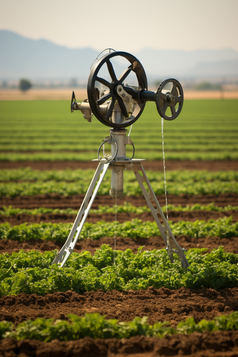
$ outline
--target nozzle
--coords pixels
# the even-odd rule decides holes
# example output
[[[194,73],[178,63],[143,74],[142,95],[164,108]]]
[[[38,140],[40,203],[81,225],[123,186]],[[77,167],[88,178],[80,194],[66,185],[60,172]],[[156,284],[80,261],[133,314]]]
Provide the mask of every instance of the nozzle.
[[[71,108],[71,113],[75,111],[73,110],[80,110],[78,103],[76,101],[75,94],[73,90],[71,100],[70,110]]]

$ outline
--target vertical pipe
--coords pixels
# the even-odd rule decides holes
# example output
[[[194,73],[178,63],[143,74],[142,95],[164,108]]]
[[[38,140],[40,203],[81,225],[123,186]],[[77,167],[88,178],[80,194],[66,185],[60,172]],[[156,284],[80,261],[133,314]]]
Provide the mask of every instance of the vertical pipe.
[[[110,196],[113,198],[123,198],[123,167],[121,166],[114,166],[116,167],[112,167],[111,178],[111,189],[109,192]]]
[[[109,193],[112,198],[123,198],[123,175],[124,167],[120,165],[111,165],[111,189]],[[117,142],[118,150],[117,154],[116,159],[122,159],[122,160],[126,158],[126,130],[118,130],[112,129],[111,128],[110,133],[113,139]],[[112,146],[112,155],[116,154],[114,152],[115,148],[116,147]]]

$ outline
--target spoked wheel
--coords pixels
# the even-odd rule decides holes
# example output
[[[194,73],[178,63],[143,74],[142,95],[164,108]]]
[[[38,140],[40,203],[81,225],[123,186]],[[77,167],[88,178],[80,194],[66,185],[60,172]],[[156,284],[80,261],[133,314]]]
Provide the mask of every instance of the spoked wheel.
[[[112,52],[102,57],[95,65],[91,71],[88,81],[87,91],[90,106],[93,113],[99,121],[105,125],[118,129],[123,128],[130,125],[136,121],[142,113],[146,103],[141,101],[139,98],[128,100],[128,94],[126,91],[126,86],[125,81],[131,80],[132,77],[135,81],[135,88],[138,90],[147,90],[147,78],[143,67],[136,57],[126,52]],[[116,121],[112,119],[113,113],[118,109],[122,114],[121,119]],[[130,65],[123,71],[121,62],[125,62]],[[118,77],[116,72],[123,73]],[[118,70],[114,70],[115,64]]]
[[[171,78],[164,81],[160,84],[156,93],[156,103],[157,109],[161,117],[162,117],[167,120],[173,120],[177,118],[180,113],[182,109],[184,97],[182,87],[179,81],[175,79]]]

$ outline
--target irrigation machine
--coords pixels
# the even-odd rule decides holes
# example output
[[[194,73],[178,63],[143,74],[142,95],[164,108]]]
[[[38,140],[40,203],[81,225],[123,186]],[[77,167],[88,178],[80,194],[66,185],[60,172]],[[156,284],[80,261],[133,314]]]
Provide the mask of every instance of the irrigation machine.
[[[68,237],[65,243],[53,261],[53,264],[59,264],[62,268],[73,251],[94,200],[106,173],[109,168],[111,172],[111,183],[110,196],[116,200],[123,197],[123,178],[124,170],[132,170],[137,180],[166,246],[167,252],[171,262],[174,262],[173,254],[177,254],[181,262],[181,266],[186,269],[189,265],[184,252],[175,239],[146,174],[142,164],[145,159],[134,159],[134,145],[125,128],[130,126],[138,120],[144,109],[147,101],[155,102],[159,116],[167,120],[175,120],[182,110],[183,102],[183,90],[181,84],[176,79],[172,78],[162,81],[156,92],[148,90],[147,77],[144,68],[138,59],[130,53],[115,51],[109,48],[106,53],[96,59],[91,68],[87,86],[87,92],[88,98],[81,103],[76,101],[74,92],[72,93],[71,106],[71,112],[79,110],[83,113],[83,117],[90,123],[93,115],[104,125],[110,127],[110,135],[105,138],[99,147],[97,157],[98,165],[80,208]],[[126,155],[126,145],[132,145],[133,155],[129,159]],[[110,147],[110,152],[106,153],[104,149],[106,145]],[[122,73],[118,79],[117,73]]]

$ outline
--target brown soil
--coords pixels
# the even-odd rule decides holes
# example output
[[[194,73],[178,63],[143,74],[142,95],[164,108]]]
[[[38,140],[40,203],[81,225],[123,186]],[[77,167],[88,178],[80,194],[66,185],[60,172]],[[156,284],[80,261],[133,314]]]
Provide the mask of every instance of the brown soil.
[[[72,313],[82,316],[87,312],[96,312],[102,314],[107,318],[117,318],[122,321],[129,321],[138,316],[149,316],[148,322],[152,324],[157,321],[170,321],[173,328],[179,322],[193,315],[196,322],[204,318],[210,320],[217,316],[230,313],[238,309],[238,288],[228,288],[218,291],[204,288],[197,290],[181,288],[175,291],[163,288],[158,289],[150,288],[146,291],[112,291],[104,293],[103,291],[89,292],[82,295],[69,291],[64,293],[49,294],[43,297],[34,294],[30,295],[22,293],[17,296],[10,296],[0,299],[1,313],[1,318],[16,324],[27,319],[34,319],[38,317],[61,319],[67,319],[67,314]],[[119,356],[174,356],[178,355],[203,356],[238,356],[238,331],[231,332],[199,333],[194,333],[188,336],[184,335],[168,336],[162,339],[139,336],[124,340],[113,339],[103,340],[99,339],[85,338],[75,341],[61,342],[57,340],[47,343],[31,340],[26,340],[18,342],[12,339],[7,339],[0,342],[0,356]]]
[[[58,194],[41,194],[43,195],[8,197],[0,197],[0,207],[7,206],[30,209],[42,207],[63,209],[70,208],[77,210],[79,209],[85,195],[83,194],[71,196],[62,196]],[[181,205],[183,206],[196,204],[205,205],[209,204],[213,202],[215,205],[223,207],[229,205],[238,206],[238,194],[232,193],[224,193],[226,194],[212,195],[195,195],[197,196],[183,194],[179,195],[168,195],[168,203],[171,204]],[[117,200],[117,205],[122,205],[125,201],[137,207],[143,206],[147,206],[146,202],[143,196],[124,196],[123,199]],[[111,206],[115,205],[115,200],[108,195],[102,196],[97,195],[92,205],[92,209],[96,209],[100,206],[106,205]],[[165,199],[164,195],[156,196],[161,206],[165,206]]]
[[[213,237],[199,238],[191,238],[185,235],[180,235],[175,237],[180,246],[186,249],[195,248],[200,248],[207,247],[209,253],[212,249],[216,249],[220,246],[223,246],[226,251],[238,254],[238,237],[224,238]],[[17,252],[21,249],[28,251],[34,249],[42,252],[47,251],[51,251],[55,249],[60,250],[63,244],[57,242],[37,240],[31,240],[23,242],[2,239],[0,242],[0,253],[8,253]],[[140,238],[139,236],[136,240],[129,238],[125,238],[117,237],[116,242],[116,250],[125,250],[129,248],[135,253],[137,253],[139,247],[144,246],[143,250],[164,249],[165,245],[161,237]],[[96,250],[102,246],[100,245],[106,244],[113,248],[114,248],[114,238],[108,237],[97,240],[93,240],[89,239],[85,240],[79,240],[75,247],[74,252],[79,253],[85,250],[89,251],[93,255]]]
[[[24,92],[23,92],[18,89],[1,89],[0,92],[0,100],[36,100],[66,100],[70,101],[71,99],[72,92],[70,88],[44,89],[37,89],[33,88],[28,91]],[[88,97],[87,96],[87,91],[85,87],[85,89],[77,88],[76,93],[76,97],[78,101],[83,100]]]
[[[0,89],[0,100],[66,100],[70,101],[72,92],[69,88],[47,89],[36,89],[34,88],[26,92],[23,92],[19,90],[15,89]],[[234,99],[238,98],[238,91],[236,90],[212,91],[197,91],[185,89],[184,92],[185,99]],[[76,97],[78,101],[83,100],[87,97],[87,93],[86,88],[77,88],[75,91]],[[151,88],[151,90],[156,90],[156,88]]]
[[[27,222],[31,224],[38,223],[43,223],[47,222],[56,223],[73,223],[75,219],[76,215],[68,214],[40,214],[36,215],[24,214],[16,214],[16,215],[8,217],[0,215],[0,223],[7,222],[11,225],[18,225]],[[232,210],[226,212],[198,211],[188,212],[168,211],[168,216],[170,221],[177,222],[182,220],[187,221],[205,220],[206,221],[212,219],[216,220],[220,218],[232,216],[234,222],[238,222],[238,211]],[[149,221],[153,223],[154,219],[150,211],[142,214],[126,213],[117,213],[116,220],[120,223],[131,220],[137,218],[143,221]],[[115,221],[115,213],[93,214],[89,214],[87,218],[87,222],[92,223],[97,223],[98,221],[113,222]]]
[[[91,161],[52,161],[54,162],[48,161],[0,161],[0,169],[15,169],[21,167],[30,167],[35,170],[63,170],[68,168],[71,169],[90,169],[88,168],[96,169],[97,165],[97,162]],[[176,160],[166,160],[166,170],[206,170],[210,171],[227,170],[238,170],[238,161],[228,160],[200,161],[182,160],[184,161]],[[158,160],[154,161],[144,161],[143,166],[145,170],[154,170],[163,171],[163,164],[162,160]]]
[[[148,323],[153,324],[158,321],[170,321],[174,328],[180,321],[184,321],[188,317],[193,316],[196,322],[202,319],[212,320],[217,316],[230,313],[238,310],[238,288],[226,288],[218,291],[211,289],[204,288],[195,290],[196,289],[181,288],[177,290],[172,290],[165,288],[156,289],[151,287],[146,290],[133,291],[133,290],[119,292],[115,290],[106,292],[100,290],[85,293],[81,295],[75,292],[70,291],[66,292],[59,292],[42,296],[31,294],[21,293],[16,296],[7,296],[0,299],[0,312],[1,320],[10,321],[17,324],[28,319],[35,319],[38,317],[60,319],[66,319],[66,316],[71,313],[82,316],[87,312],[96,312],[102,314],[108,319],[116,318],[122,321],[131,321],[137,316],[141,317],[148,316]]]

